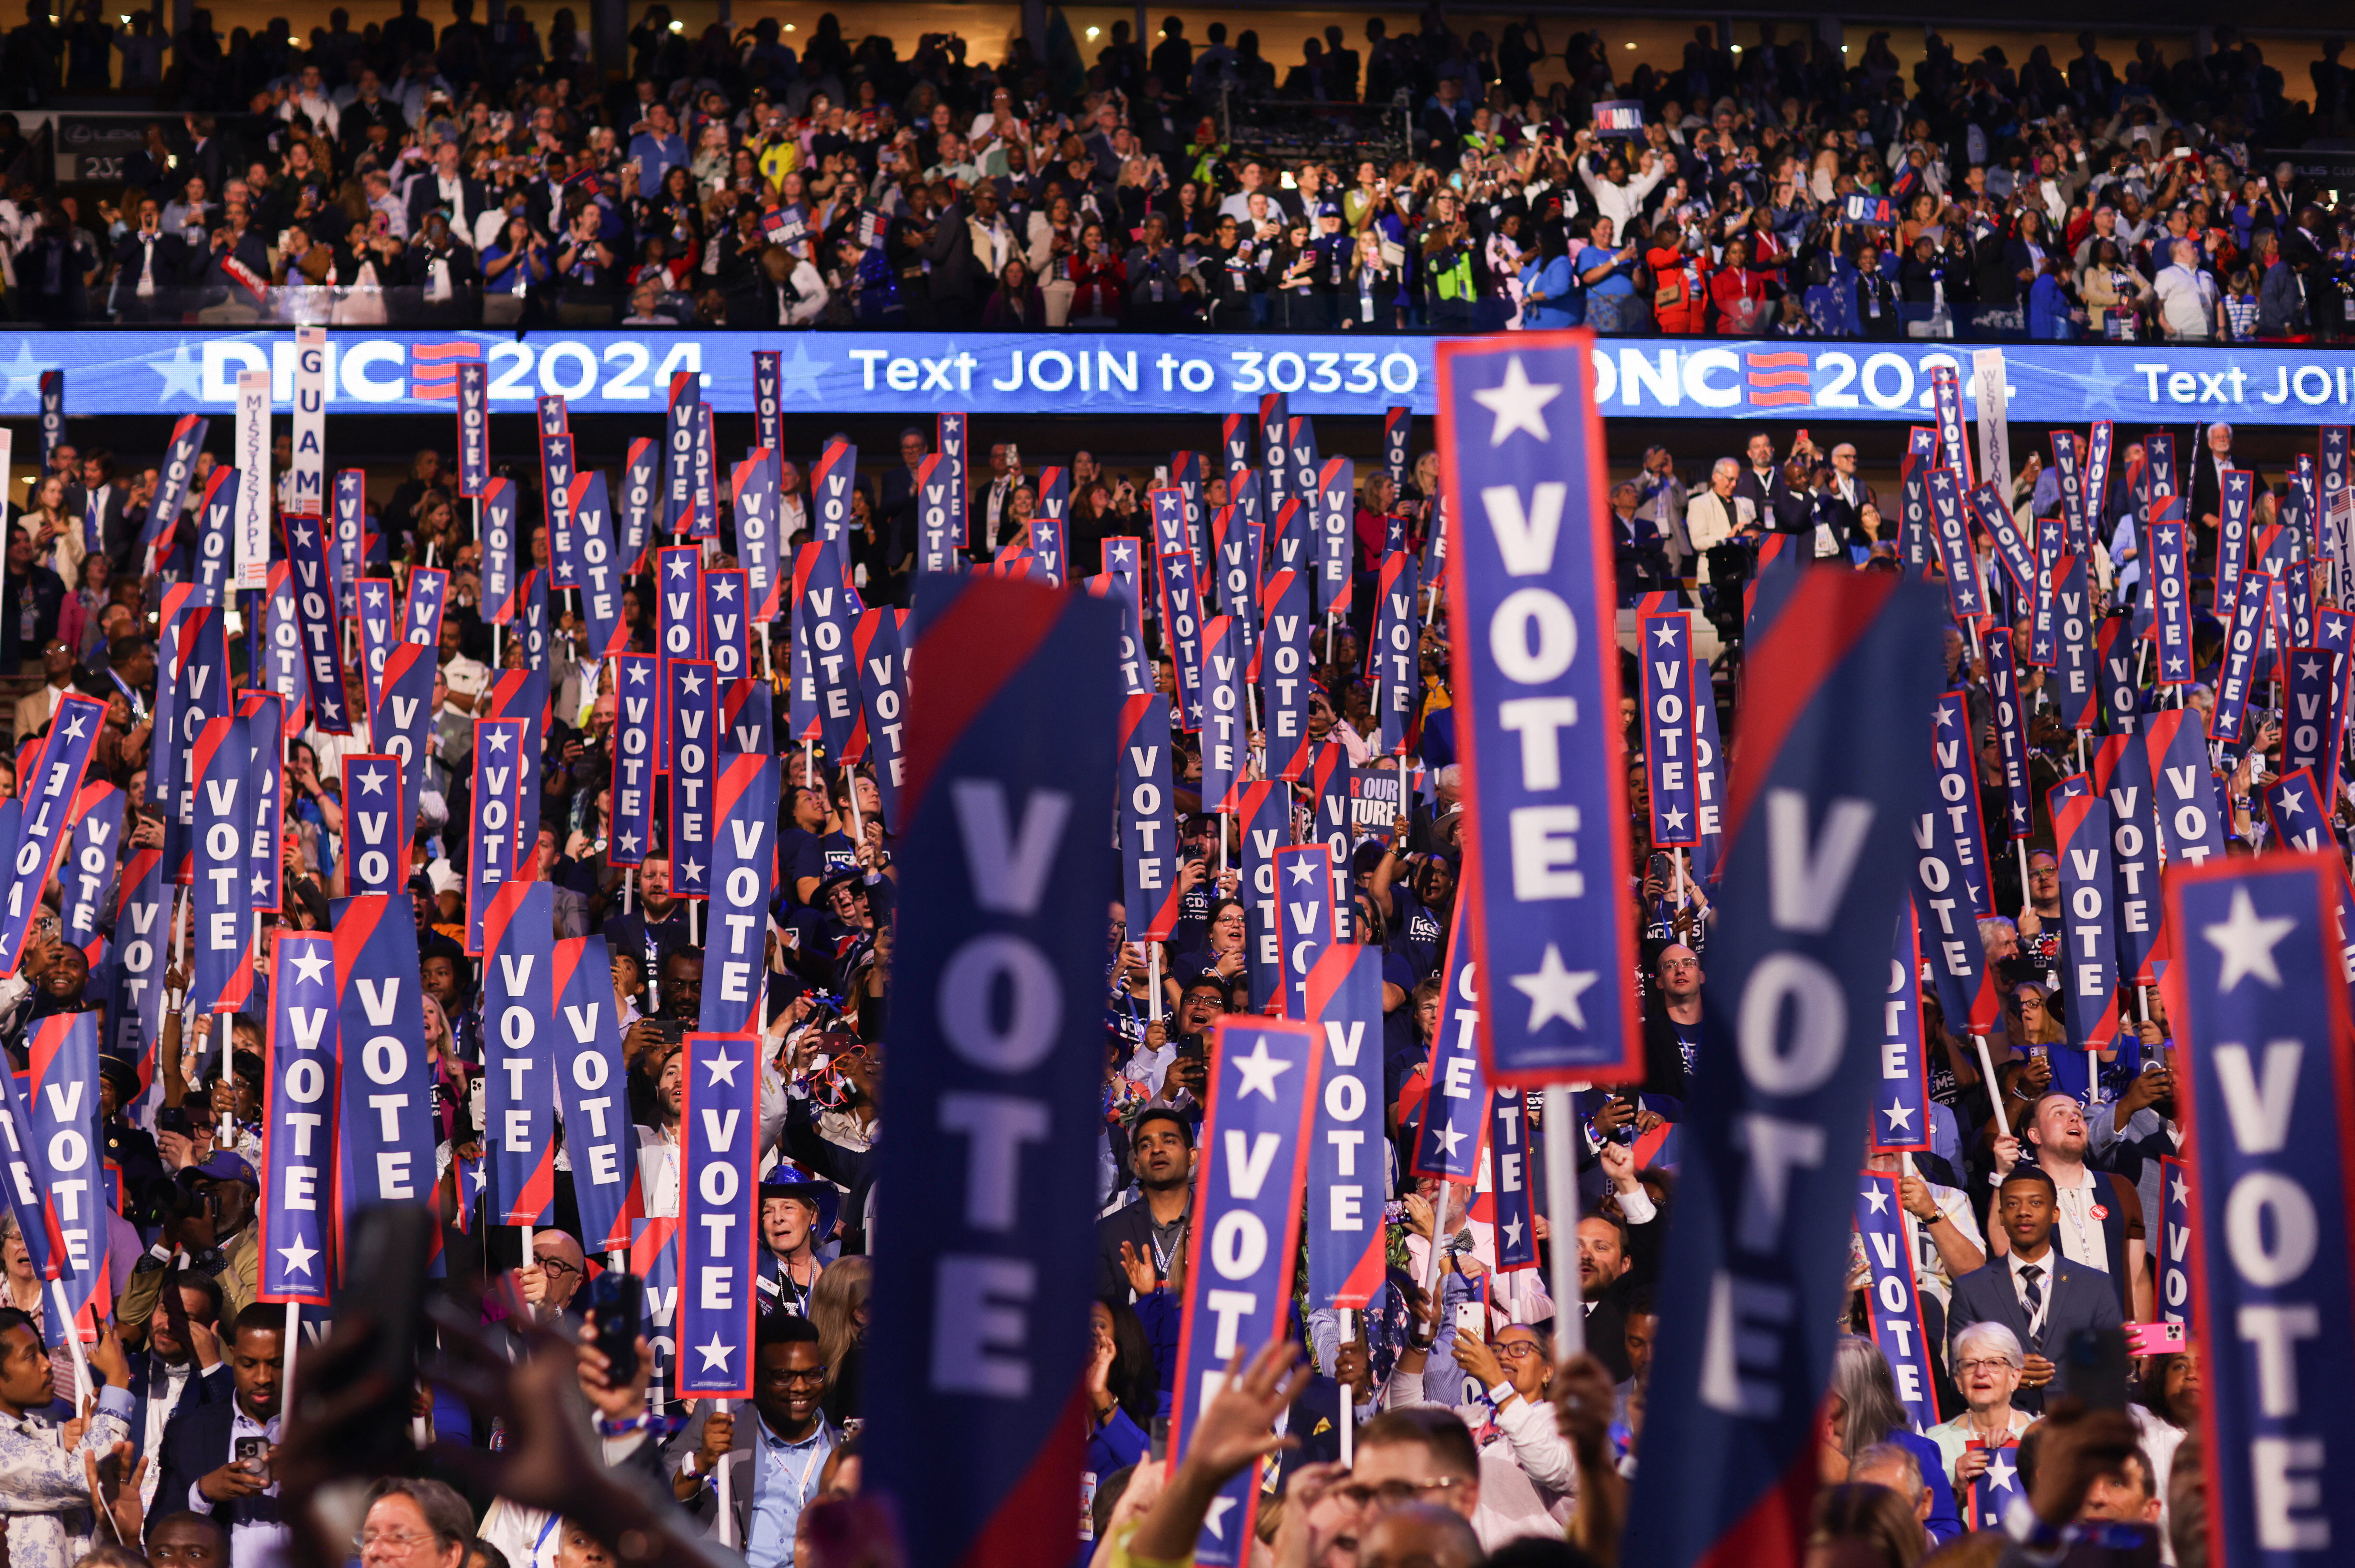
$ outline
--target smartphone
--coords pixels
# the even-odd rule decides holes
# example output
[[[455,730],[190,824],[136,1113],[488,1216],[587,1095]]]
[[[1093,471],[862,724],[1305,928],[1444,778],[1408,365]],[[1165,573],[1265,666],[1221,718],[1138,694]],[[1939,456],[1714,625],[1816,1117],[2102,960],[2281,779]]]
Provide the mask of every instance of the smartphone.
[[[233,1445],[234,1461],[241,1467],[257,1476],[266,1474],[269,1442],[264,1436],[247,1436],[235,1439]]]
[[[2083,1331],[2072,1336],[2062,1353],[2068,1369],[2067,1392],[2083,1399],[2090,1408],[2124,1410],[2127,1403],[2128,1349],[2125,1329],[2114,1328]]]
[[[591,1282],[589,1307],[595,1320],[595,1345],[610,1362],[609,1378],[615,1382],[627,1382],[638,1370],[635,1344],[643,1321],[644,1283],[641,1277],[625,1272],[608,1270]]]
[[[2124,1328],[2128,1355],[2137,1357],[2179,1353],[2189,1348],[2188,1326],[2180,1322],[2127,1323]]]
[[[1199,1063],[1206,1061],[1207,1046],[1203,1037],[1197,1033],[1185,1033],[1178,1036],[1176,1053],[1178,1060]]]
[[[298,1417],[356,1403],[361,1406],[322,1435],[337,1448],[336,1467],[357,1473],[392,1472],[415,1462],[410,1412],[427,1270],[437,1221],[430,1208],[410,1204],[378,1204],[360,1209],[350,1225],[346,1304],[367,1304],[352,1317],[365,1316],[368,1336],[347,1354],[325,1359],[300,1384]]]
[[[654,1026],[659,1040],[666,1045],[682,1041],[687,1027],[684,1021],[664,1018],[657,1018],[650,1020]]]

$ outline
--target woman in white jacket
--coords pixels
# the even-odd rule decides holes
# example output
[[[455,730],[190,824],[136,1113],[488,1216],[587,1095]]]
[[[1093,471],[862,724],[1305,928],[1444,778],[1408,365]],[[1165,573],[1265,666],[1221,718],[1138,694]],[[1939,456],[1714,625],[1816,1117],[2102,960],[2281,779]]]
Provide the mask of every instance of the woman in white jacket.
[[[1592,131],[1582,129],[1577,133],[1573,162],[1578,176],[1594,201],[1598,214],[1612,219],[1614,232],[1636,232],[1630,225],[1638,225],[1643,202],[1667,175],[1667,165],[1649,150],[1643,151],[1633,176],[1623,155],[1614,152],[1606,156],[1600,179],[1591,166],[1593,152]]]
[[[1036,280],[1046,307],[1046,325],[1059,330],[1067,325],[1075,286],[1058,262],[1076,250],[1078,235],[1071,203],[1067,196],[1058,194],[1041,209],[1035,209],[1028,215],[1025,260],[1031,273]]]

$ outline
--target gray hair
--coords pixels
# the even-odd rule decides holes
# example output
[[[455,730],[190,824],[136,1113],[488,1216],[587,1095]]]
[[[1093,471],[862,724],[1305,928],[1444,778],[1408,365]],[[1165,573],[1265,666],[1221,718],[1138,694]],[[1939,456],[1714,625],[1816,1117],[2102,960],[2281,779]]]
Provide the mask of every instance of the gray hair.
[[[1729,456],[1718,459],[1712,465],[1712,478],[1719,473],[1730,471],[1738,476],[1742,466],[1738,460]]]
[[[1897,1443],[1882,1442],[1870,1445],[1855,1455],[1850,1463],[1850,1477],[1868,1471],[1887,1469],[1894,1472],[1900,1483],[1890,1488],[1898,1491],[1910,1505],[1919,1499],[1925,1486],[1918,1459],[1911,1450]]]
[[[2016,1370],[2024,1369],[2025,1353],[2015,1332],[1999,1321],[1982,1320],[1967,1326],[1955,1334],[1953,1342],[1953,1358],[1955,1362],[1970,1359],[1972,1349],[1982,1347],[1998,1356]]]

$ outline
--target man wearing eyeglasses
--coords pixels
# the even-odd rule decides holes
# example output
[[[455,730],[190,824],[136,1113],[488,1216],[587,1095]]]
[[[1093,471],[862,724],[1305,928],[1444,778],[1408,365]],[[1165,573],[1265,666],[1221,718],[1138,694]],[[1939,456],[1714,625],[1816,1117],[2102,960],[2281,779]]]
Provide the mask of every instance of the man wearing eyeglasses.
[[[532,1232],[533,1261],[517,1273],[519,1291],[537,1321],[552,1323],[568,1316],[572,1302],[585,1277],[585,1254],[579,1242],[566,1232],[552,1228],[540,1228]]]
[[[1420,1503],[1450,1509],[1473,1521],[1479,1512],[1483,1465],[1468,1426],[1455,1413],[1433,1404],[1390,1409],[1360,1427],[1357,1435],[1351,1481],[1344,1494],[1359,1505],[1361,1536],[1381,1514]],[[1384,1398],[1401,1388],[1401,1381],[1420,1384],[1420,1368],[1407,1369],[1408,1352],[1403,1353]],[[1483,1535],[1484,1551],[1495,1544]]]
[[[820,1496],[826,1459],[843,1436],[820,1411],[827,1373],[815,1326],[799,1315],[779,1312],[763,1317],[756,1337],[751,1420],[739,1430],[731,1414],[719,1413],[709,1401],[673,1443],[672,1492],[690,1511],[717,1527],[717,1490],[710,1478],[723,1463],[729,1467],[731,1511],[726,1540],[741,1543],[748,1568],[792,1568],[796,1524],[805,1507]]]

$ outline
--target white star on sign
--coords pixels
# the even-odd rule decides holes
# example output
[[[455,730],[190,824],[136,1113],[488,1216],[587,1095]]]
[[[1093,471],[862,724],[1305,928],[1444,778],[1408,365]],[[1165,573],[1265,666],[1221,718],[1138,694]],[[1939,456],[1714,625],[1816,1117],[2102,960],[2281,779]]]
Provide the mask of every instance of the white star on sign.
[[[357,776],[362,790],[370,795],[381,795],[387,775],[374,771],[363,771]]]
[[[494,728],[489,731],[485,736],[486,745],[491,752],[504,753],[508,741],[512,738],[510,732],[503,729]]]
[[[647,666],[642,662],[633,661],[629,667],[628,672],[631,681],[634,684],[644,684],[646,678]]]
[[[258,873],[250,879],[250,896],[257,901],[267,897],[270,891],[269,881],[266,876]]]
[[[311,944],[304,944],[296,949],[291,961],[301,984],[316,984],[323,983],[325,974],[329,966],[327,960],[318,955]]]
[[[2172,1201],[2188,1207],[2189,1201],[2188,1185],[2179,1173],[2172,1179],[2170,1186],[2170,1196]]]
[[[724,1082],[734,1087],[733,1072],[741,1063],[741,1060],[729,1055],[723,1046],[721,1052],[704,1061],[709,1074],[707,1088]]]
[[[1278,1075],[1295,1064],[1267,1055],[1266,1036],[1256,1036],[1251,1055],[1235,1057],[1231,1063],[1241,1075],[1236,1099],[1256,1093],[1273,1103],[1276,1102],[1275,1082]]]
[[[2012,1490],[2014,1487],[2015,1466],[2009,1461],[1998,1455],[1989,1462],[1985,1473],[1988,1477],[1991,1487],[1999,1490]]]
[[[308,1276],[311,1273],[310,1261],[318,1255],[318,1250],[308,1248],[298,1235],[293,1245],[277,1249],[285,1262],[287,1271],[291,1274],[300,1273]]]
[[[2244,976],[2255,976],[2274,989],[2284,985],[2274,955],[2274,948],[2294,930],[2297,923],[2291,917],[2259,918],[2245,887],[2235,889],[2227,920],[2203,927],[2201,936],[2222,955],[2222,969],[2218,981],[2219,992],[2231,992]]]
[[[313,544],[315,537],[312,529],[306,527],[297,527],[294,530],[295,542],[307,546]]]
[[[682,677],[680,685],[687,693],[693,696],[701,696],[703,689],[703,679],[699,674],[692,670],[687,670]]]
[[[1505,1238],[1508,1248],[1518,1251],[1521,1244],[1521,1238],[1524,1228],[1521,1222],[1516,1218],[1506,1222],[1503,1226],[1499,1227],[1500,1232]]]
[[[1859,1194],[1868,1201],[1874,1214],[1887,1213],[1889,1193],[1887,1189],[1877,1183]]]
[[[1663,821],[1672,833],[1682,834],[1687,815],[1680,810],[1672,808],[1663,814]]]
[[[64,739],[70,741],[81,738],[84,732],[85,718],[81,713],[76,712],[69,720],[68,728]]]
[[[1550,441],[1550,430],[1541,411],[1562,394],[1562,386],[1552,383],[1531,383],[1527,377],[1518,353],[1509,356],[1505,377],[1497,387],[1473,391],[1473,399],[1495,415],[1489,445],[1494,449],[1517,431],[1525,432],[1542,443]]]
[[[712,1339],[706,1344],[694,1347],[703,1359],[702,1371],[727,1371],[734,1347],[724,1344],[715,1330]]]
[[[1235,1506],[1235,1499],[1228,1497],[1217,1497],[1212,1499],[1204,1519],[1204,1527],[1217,1539],[1223,1540],[1223,1520],[1228,1511]]]
[[[1889,1121],[1891,1131],[1911,1131],[1911,1109],[1892,1099],[1891,1105],[1881,1113]]]
[[[1936,720],[1941,728],[1951,726],[1955,717],[1955,709],[1942,704],[1936,710]]]
[[[616,842],[625,854],[637,854],[639,841],[638,837],[634,834],[626,834],[618,835]]]
[[[186,340],[177,340],[171,357],[160,363],[151,359],[145,367],[163,379],[163,386],[159,393],[159,405],[169,406],[177,400],[197,400],[202,398],[201,372],[198,361],[191,357]]]
[[[2318,679],[2321,672],[2318,661],[2310,658],[2301,663],[2299,669],[2301,677],[2307,679]]]
[[[1466,1135],[1457,1128],[1449,1120],[1433,1128],[1432,1142],[1450,1158],[1455,1157]]]
[[[681,869],[688,884],[692,886],[699,886],[702,882],[705,869],[704,863],[689,858],[681,863]]]
[[[1308,886],[1314,879],[1315,868],[1304,856],[1295,859],[1288,869],[1288,873],[1295,883]]]
[[[735,583],[732,578],[725,576],[716,576],[713,592],[714,599],[720,602],[732,602],[734,594]]]
[[[1677,630],[1673,623],[1664,623],[1657,630],[1657,641],[1664,646],[1674,645],[1678,639]]]
[[[1561,1019],[1582,1031],[1586,1026],[1581,999],[1583,993],[1596,983],[1599,976],[1595,971],[1573,971],[1563,968],[1557,944],[1548,942],[1538,972],[1510,976],[1510,984],[1531,1000],[1530,1016],[1526,1029],[1532,1034],[1551,1019]]]
[[[681,577],[686,575],[689,563],[686,557],[674,556],[668,563],[672,575]]]
[[[371,585],[364,596],[368,604],[372,608],[380,607],[385,603],[384,590],[379,586]]]
[[[2283,814],[2286,816],[2295,816],[2302,813],[2303,805],[2295,789],[2286,788],[2280,792],[2279,798]]]

